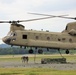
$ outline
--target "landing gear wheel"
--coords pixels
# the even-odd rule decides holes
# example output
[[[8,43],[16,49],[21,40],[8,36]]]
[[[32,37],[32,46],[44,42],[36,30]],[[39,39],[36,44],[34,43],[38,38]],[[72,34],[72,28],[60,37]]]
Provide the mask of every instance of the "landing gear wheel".
[[[40,48],[38,51],[39,54],[42,54],[43,52],[42,48],[41,50]]]
[[[33,54],[34,52],[31,48],[29,51],[30,54]]]
[[[66,50],[66,54],[69,54],[69,50]]]

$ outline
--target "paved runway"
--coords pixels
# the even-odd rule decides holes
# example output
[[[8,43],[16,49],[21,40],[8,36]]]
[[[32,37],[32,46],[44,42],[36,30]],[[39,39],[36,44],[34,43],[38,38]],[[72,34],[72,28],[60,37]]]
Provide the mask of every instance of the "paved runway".
[[[30,62],[27,64],[28,63],[23,63],[20,61],[21,62],[15,61],[16,62],[8,61],[10,62],[6,61],[4,62],[0,62],[0,67],[3,68],[13,68],[14,67],[21,68],[19,67],[24,68],[49,68],[59,70],[76,70],[76,64],[75,63],[71,63],[61,64],[54,64],[56,63],[52,64],[44,64],[38,63]]]

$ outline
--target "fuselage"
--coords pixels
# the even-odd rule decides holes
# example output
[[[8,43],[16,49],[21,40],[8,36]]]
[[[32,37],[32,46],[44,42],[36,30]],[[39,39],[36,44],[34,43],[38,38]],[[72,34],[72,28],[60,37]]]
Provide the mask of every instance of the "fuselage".
[[[29,30],[21,30],[23,31],[19,30],[14,31],[16,32],[9,32],[9,34],[5,37],[4,37],[3,41],[8,44],[13,45],[19,46],[32,47],[38,47],[42,48],[40,47],[46,48],[50,48],[65,49],[76,49],[76,36],[71,36],[70,34],[66,33],[55,32],[43,31]],[[8,42],[7,40],[8,38]]]

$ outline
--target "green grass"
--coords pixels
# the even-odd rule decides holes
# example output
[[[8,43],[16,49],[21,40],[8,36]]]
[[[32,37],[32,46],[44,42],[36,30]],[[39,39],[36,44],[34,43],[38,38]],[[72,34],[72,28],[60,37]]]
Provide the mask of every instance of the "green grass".
[[[65,71],[54,70],[47,68],[0,68],[0,75],[76,75],[76,70],[73,70],[69,71],[71,70]]]
[[[22,56],[24,55],[0,55],[0,61],[20,61]],[[42,58],[61,58],[61,56],[56,54],[57,55],[36,55],[36,60],[40,61]],[[66,54],[62,55],[65,57],[67,61],[76,61],[76,55],[64,55]],[[29,57],[29,61],[33,61],[34,59],[34,55],[28,55]]]
[[[17,68],[0,68],[0,75],[76,75],[76,70],[57,70],[49,68],[19,68],[15,67]],[[7,62],[12,61],[14,62],[15,61],[20,61],[22,56],[23,55],[14,55],[16,56],[10,55],[0,55],[0,61],[9,61]],[[37,59],[36,57],[36,60],[41,60],[41,58],[45,58],[43,57],[48,58],[60,58],[60,55],[36,55]],[[67,61],[76,61],[76,55],[64,55],[62,56],[66,57]],[[33,59],[34,55],[29,55],[29,60],[32,61],[34,60],[34,57]]]

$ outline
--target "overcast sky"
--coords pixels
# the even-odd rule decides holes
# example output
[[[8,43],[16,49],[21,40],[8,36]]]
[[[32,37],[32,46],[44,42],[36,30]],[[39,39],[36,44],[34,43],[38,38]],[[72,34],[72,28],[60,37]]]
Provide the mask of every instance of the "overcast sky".
[[[74,17],[76,16],[76,0],[0,0],[0,18],[1,22],[3,20],[25,20],[35,18],[43,17],[45,16],[40,16],[29,14],[28,13],[28,12],[37,13],[47,14],[54,15],[68,15]],[[64,30],[66,26],[67,23],[72,22],[75,20],[56,18],[51,18],[51,19],[36,21],[24,23],[20,23],[24,25],[26,29],[30,29],[39,30],[43,29],[44,30],[48,30],[54,32],[60,32]],[[8,32],[9,30],[10,24],[0,24],[0,38],[4,37]],[[3,43],[1,40],[0,43]]]

